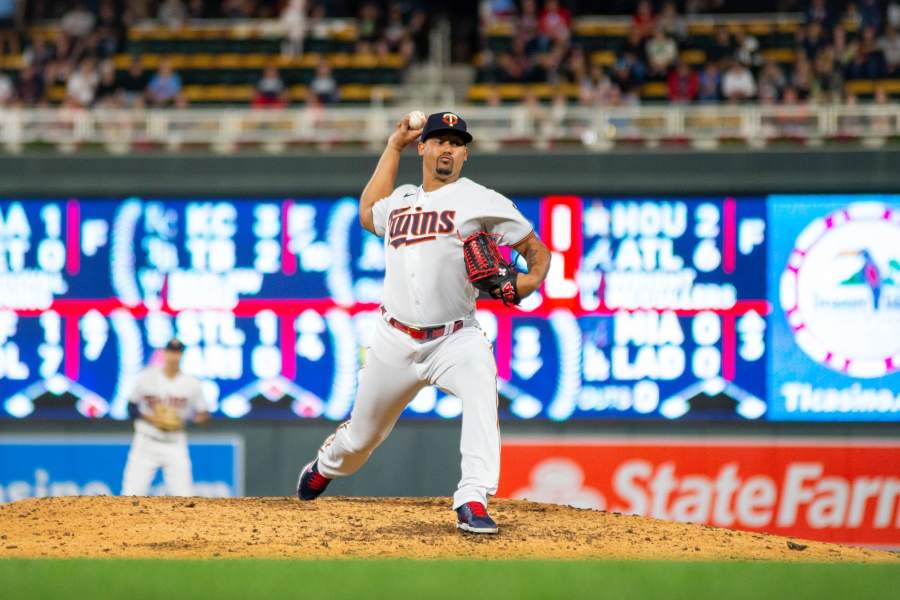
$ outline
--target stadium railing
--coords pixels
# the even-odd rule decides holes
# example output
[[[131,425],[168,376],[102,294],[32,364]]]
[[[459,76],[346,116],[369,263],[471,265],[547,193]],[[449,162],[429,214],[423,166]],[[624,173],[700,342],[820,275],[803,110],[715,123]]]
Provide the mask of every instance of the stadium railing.
[[[478,147],[488,151],[515,148],[575,147],[597,152],[623,147],[671,145],[707,149],[730,144],[760,147],[780,142],[814,145],[855,142],[872,148],[900,140],[900,104],[886,104],[761,106],[757,105],[644,106],[610,108],[533,106],[499,107],[472,106],[460,108],[476,138]],[[114,153],[151,149],[204,149],[223,153],[251,149],[273,152],[307,148],[322,149],[346,147],[379,148],[395,126],[397,118],[411,108],[434,109],[427,107],[389,107],[375,106],[258,110],[246,108],[167,110],[0,109],[0,150],[11,153],[50,147],[65,152],[90,147]]]

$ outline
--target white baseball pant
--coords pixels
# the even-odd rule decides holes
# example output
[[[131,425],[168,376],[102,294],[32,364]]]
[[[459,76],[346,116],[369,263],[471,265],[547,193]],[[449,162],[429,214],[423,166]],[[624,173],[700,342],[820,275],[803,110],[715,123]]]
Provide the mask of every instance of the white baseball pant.
[[[373,342],[359,376],[357,396],[349,420],[338,427],[335,433],[326,440],[318,454],[318,469],[328,478],[347,476],[357,471],[390,433],[403,410],[423,387],[433,385],[462,400],[462,425],[460,447],[462,476],[453,498],[454,509],[472,500],[487,504],[487,496],[496,493],[500,467],[500,437],[498,420],[496,366],[491,344],[478,325],[466,326],[452,334],[429,341],[417,341],[378,318]]]
[[[186,437],[184,434],[174,440],[158,439],[140,431],[136,431],[132,442],[123,476],[122,496],[145,496],[150,494],[150,486],[159,468],[163,468],[163,477],[167,493],[171,496],[193,496],[193,486],[191,466]]]

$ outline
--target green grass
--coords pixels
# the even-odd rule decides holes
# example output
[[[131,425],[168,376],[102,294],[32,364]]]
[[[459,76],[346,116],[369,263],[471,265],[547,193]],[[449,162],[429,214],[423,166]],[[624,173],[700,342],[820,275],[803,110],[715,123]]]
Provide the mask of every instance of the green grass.
[[[312,598],[320,600],[343,598],[397,598],[473,600],[497,600],[533,598],[607,598],[611,599],[674,598],[733,600],[745,598],[885,599],[895,597],[900,587],[900,565],[749,563],[696,563],[596,561],[446,561],[368,560],[295,561],[283,560],[217,560],[201,561],[101,559],[45,560],[1,559],[0,564],[0,597],[19,600],[29,598],[78,599],[123,598],[127,600],[192,598]]]

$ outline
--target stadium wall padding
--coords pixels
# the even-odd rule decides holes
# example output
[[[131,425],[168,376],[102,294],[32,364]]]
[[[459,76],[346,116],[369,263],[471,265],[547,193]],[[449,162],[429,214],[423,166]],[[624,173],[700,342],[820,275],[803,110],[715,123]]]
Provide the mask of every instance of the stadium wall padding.
[[[879,193],[900,191],[900,148],[875,151],[830,149],[806,150],[800,148],[757,151],[722,150],[715,152],[686,151],[637,151],[604,153],[523,151],[518,153],[480,154],[475,145],[463,174],[506,195],[557,193],[608,195],[753,194],[780,193]],[[127,196],[132,195],[189,196],[294,195],[313,196],[356,195],[365,185],[378,158],[370,153],[336,153],[320,154],[242,154],[227,156],[204,154],[132,154],[119,157],[103,154],[33,154],[4,158],[0,163],[0,196]],[[411,182],[419,181],[419,163],[413,150],[406,151],[398,181]]]
[[[427,422],[402,421],[364,467],[352,477],[336,481],[328,494],[359,496],[450,496],[455,489],[459,476],[459,420]],[[501,425],[502,436],[536,436],[564,440],[589,436],[682,436],[694,438],[708,435],[769,438],[826,437],[832,440],[854,440],[873,436],[900,438],[900,423],[866,424],[814,424],[742,422],[723,423],[636,422],[596,423],[506,423]],[[314,457],[319,446],[334,429],[337,423],[323,421],[289,422],[215,422],[206,427],[192,430],[205,433],[234,433],[243,437],[245,462],[245,494],[253,496],[281,496],[293,494],[299,468]],[[85,422],[81,421],[5,424],[4,433],[32,435],[74,436],[131,433],[131,424],[118,422]]]

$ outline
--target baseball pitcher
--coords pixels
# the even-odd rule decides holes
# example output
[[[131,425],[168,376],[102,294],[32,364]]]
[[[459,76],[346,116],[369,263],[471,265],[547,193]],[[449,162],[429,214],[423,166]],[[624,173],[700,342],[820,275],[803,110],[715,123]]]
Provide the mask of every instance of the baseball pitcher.
[[[192,496],[193,482],[185,428],[188,422],[199,424],[205,423],[209,417],[200,381],[182,372],[180,366],[184,345],[174,338],[166,346],[163,353],[163,363],[160,367],[149,366],[139,375],[129,403],[129,412],[134,419],[134,435],[123,477],[122,495],[148,496],[151,483],[158,469],[162,467],[165,484],[170,496]]]
[[[452,500],[460,530],[477,533],[496,533],[499,529],[487,512],[488,496],[496,492],[499,478],[500,440],[498,425],[496,365],[491,344],[475,321],[475,302],[480,291],[513,305],[538,288],[548,273],[550,253],[511,200],[460,175],[472,137],[463,118],[451,111],[424,116],[420,112],[407,115],[395,129],[358,203],[361,226],[385,240],[386,266],[383,299],[373,341],[360,375],[356,400],[349,421],[340,425],[321,447],[316,458],[302,469],[296,490],[301,501],[318,498],[333,478],[351,475],[365,463],[374,449],[389,435],[402,411],[423,387],[432,385],[461,399],[463,408],[460,450],[462,478]],[[422,163],[422,184],[394,187],[402,150],[416,140]],[[496,245],[510,246],[525,258],[529,270],[520,273],[500,255]]]

